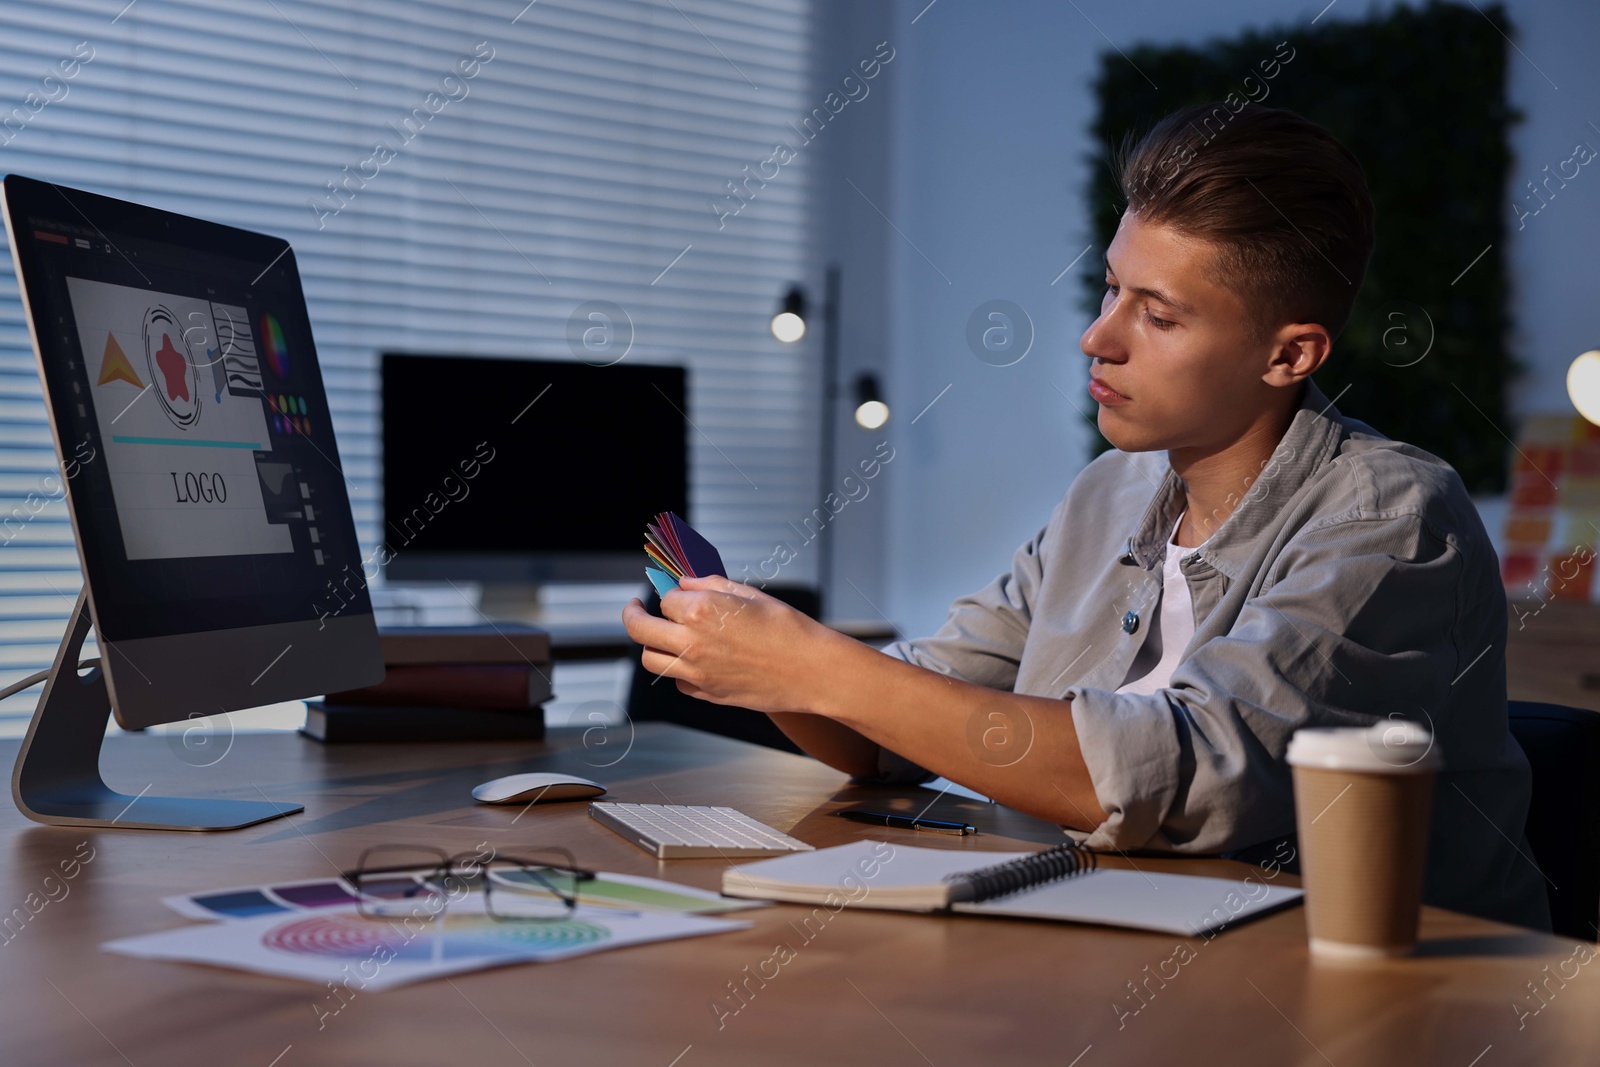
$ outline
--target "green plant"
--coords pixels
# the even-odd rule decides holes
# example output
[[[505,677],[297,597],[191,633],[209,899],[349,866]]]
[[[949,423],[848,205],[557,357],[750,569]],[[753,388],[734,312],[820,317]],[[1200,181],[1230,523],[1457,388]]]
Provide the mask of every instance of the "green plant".
[[[1516,436],[1507,408],[1507,388],[1523,367],[1509,352],[1505,236],[1508,217],[1509,127],[1521,116],[1506,104],[1504,89],[1510,24],[1498,3],[1478,10],[1434,1],[1423,9],[1400,8],[1356,22],[1330,22],[1309,30],[1279,28],[1194,47],[1140,46],[1103,54],[1094,86],[1100,109],[1091,134],[1104,153],[1094,158],[1087,196],[1097,248],[1083,274],[1086,312],[1097,316],[1104,287],[1099,254],[1112,240],[1124,205],[1110,166],[1113,150],[1129,131],[1139,136],[1164,115],[1185,105],[1223,99],[1231,92],[1295,111],[1327,128],[1356,154],[1366,173],[1376,211],[1376,247],[1351,319],[1315,382],[1340,410],[1449,461],[1472,492],[1497,492],[1506,486],[1508,438]],[[1262,89],[1241,87],[1250,74],[1262,85],[1262,67],[1284,40],[1294,55]],[[1408,305],[1409,348],[1391,343],[1399,339],[1392,311]],[[1413,362],[1425,344],[1430,320],[1433,337],[1425,358]],[[1096,431],[1096,453],[1111,447]]]

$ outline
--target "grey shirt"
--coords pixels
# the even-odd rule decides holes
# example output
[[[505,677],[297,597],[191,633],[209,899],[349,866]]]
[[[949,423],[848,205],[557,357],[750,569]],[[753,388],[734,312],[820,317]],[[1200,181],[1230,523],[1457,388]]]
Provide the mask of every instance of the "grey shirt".
[[[1184,485],[1162,453],[1106,452],[1084,467],[1039,533],[1016,551],[1009,570],[978,591],[955,601],[937,634],[887,645],[890,656],[986,687],[1057,699],[1066,698],[1105,821],[1089,833],[1066,831],[1095,847],[1217,854],[1294,833],[1292,776],[1284,756],[1292,732],[1304,726],[1364,726],[1393,716],[1429,726],[1444,762],[1435,793],[1425,897],[1441,907],[1549,930],[1548,899],[1522,832],[1530,797],[1530,767],[1507,727],[1505,661],[1507,606],[1495,551],[1459,476],[1445,461],[1344,416],[1308,381],[1291,425],[1253,482],[1239,485],[1234,511],[1180,565],[1193,599],[1195,631],[1166,687],[1151,695],[1117,693],[1157,614],[1165,541],[1185,503]],[[931,773],[889,749],[880,749],[880,779],[903,782],[924,781]]]

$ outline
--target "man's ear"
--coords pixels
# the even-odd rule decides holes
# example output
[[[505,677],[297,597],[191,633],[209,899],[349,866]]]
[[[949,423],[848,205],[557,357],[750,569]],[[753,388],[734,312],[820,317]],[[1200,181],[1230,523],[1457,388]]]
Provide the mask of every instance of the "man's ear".
[[[1293,385],[1309,377],[1322,366],[1331,352],[1332,340],[1326,328],[1314,323],[1285,324],[1275,333],[1273,353],[1263,380],[1270,385],[1281,387]]]

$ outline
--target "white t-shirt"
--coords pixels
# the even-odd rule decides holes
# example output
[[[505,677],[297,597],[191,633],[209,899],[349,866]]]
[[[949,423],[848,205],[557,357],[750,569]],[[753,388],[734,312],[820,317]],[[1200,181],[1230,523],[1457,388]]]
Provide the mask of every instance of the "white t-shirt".
[[[1163,571],[1164,578],[1158,609],[1144,614],[1153,616],[1144,620],[1152,627],[1130,667],[1127,676],[1116,692],[1149,695],[1169,685],[1172,673],[1194,632],[1193,604],[1188,585],[1178,566],[1181,559],[1198,550],[1202,546],[1184,547],[1175,544],[1174,539],[1183,519],[1181,513],[1167,542]]]

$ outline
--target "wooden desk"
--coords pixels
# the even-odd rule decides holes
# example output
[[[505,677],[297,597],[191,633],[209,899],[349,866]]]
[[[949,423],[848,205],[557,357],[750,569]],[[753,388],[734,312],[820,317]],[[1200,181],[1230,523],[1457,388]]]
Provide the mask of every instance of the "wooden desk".
[[[1600,605],[1554,599],[1542,603],[1533,599],[1508,601],[1507,682],[1509,699],[1548,702],[1600,711]]]
[[[84,840],[96,851],[69,887],[0,946],[0,1063],[21,1065],[235,1064],[278,1067],[324,1064],[622,1065],[1011,1064],[1447,1064],[1452,1066],[1592,1062],[1600,1045],[1600,963],[1568,964],[1569,981],[1550,980],[1549,1004],[1519,1027],[1513,1002],[1537,1006],[1528,989],[1573,955],[1573,944],[1433,909],[1425,912],[1422,956],[1359,968],[1310,964],[1300,907],[1224,932],[1213,941],[1027,921],[842,911],[806,937],[798,925],[811,909],[784,905],[742,914],[756,926],[731,934],[615,950],[565,962],[507,967],[355,998],[318,1031],[319,986],[223,969],[137,960],[98,952],[101,941],[183,925],[158,899],[171,892],[327,875],[372,843],[410,840],[457,850],[563,843],[589,866],[718,887],[723,861],[656,861],[587,818],[583,802],[518,811],[473,805],[468,788],[495,775],[542,768],[601,778],[617,799],[727,804],[820,846],[868,836],[975,850],[1059,841],[1055,828],[1001,808],[945,798],[933,810],[966,817],[986,832],[970,839],[919,837],[828,817],[841,804],[868,799],[920,810],[932,793],[846,787],[843,777],[807,759],[660,724],[644,724],[632,738],[560,730],[541,743],[324,747],[295,735],[245,735],[211,768],[187,767],[162,737],[116,737],[107,742],[106,773],[118,787],[303,801],[306,813],[223,835],[37,827],[8,806],[0,821],[9,854],[0,873],[0,907],[15,908]],[[781,941],[796,952],[720,1029],[711,1004],[772,956]],[[1254,869],[1224,861],[1136,860],[1141,867],[1243,877]],[[1151,990],[1135,1016],[1130,982]]]

